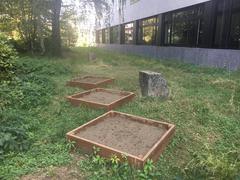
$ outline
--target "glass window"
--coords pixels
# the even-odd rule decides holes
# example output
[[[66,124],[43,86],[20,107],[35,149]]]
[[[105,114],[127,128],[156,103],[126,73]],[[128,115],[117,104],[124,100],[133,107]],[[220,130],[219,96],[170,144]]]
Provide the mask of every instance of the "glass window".
[[[124,35],[125,39],[124,40],[125,44],[133,44],[134,31],[133,26],[134,28],[134,24],[132,23],[127,23],[129,24],[125,24],[124,27]]]
[[[171,21],[172,23],[172,15],[173,14],[169,13],[165,15],[164,22],[164,44],[166,45],[171,44],[171,37],[172,25]]]
[[[96,33],[96,43],[102,43],[102,30],[98,30]]]
[[[183,10],[165,14],[164,21],[164,43],[167,45],[188,46],[192,47],[193,46],[197,46],[202,43],[203,27],[203,9],[201,5],[200,6],[198,5],[199,6],[194,6]]]
[[[102,42],[103,44],[106,43],[105,36],[105,29],[103,29],[102,32]]]
[[[231,18],[231,27],[229,41],[229,48],[240,49],[240,1],[238,0],[234,0],[233,2],[233,6]]]
[[[214,47],[219,48],[223,48],[240,49],[240,1],[238,0],[234,0],[228,1],[230,0],[219,0],[217,4],[216,20],[215,31],[214,43]]]
[[[194,33],[196,30],[194,26],[195,26],[195,22],[193,21],[189,21],[185,22],[177,21],[178,22],[173,22],[172,33],[172,44],[179,45],[194,45],[195,41]]]
[[[219,1],[217,5],[217,10],[216,21],[215,32],[214,43],[214,47],[221,47],[223,42],[223,36],[225,29],[224,25],[225,23],[225,19],[227,14],[225,13],[227,13],[226,8],[227,10],[227,2],[225,0],[223,1]]]
[[[111,27],[110,42],[111,43],[115,44],[120,43],[120,30],[119,26],[114,26],[116,27]]]
[[[156,43],[157,27],[158,27],[157,24],[157,18],[155,17],[151,18],[150,18],[142,20],[139,23],[139,29],[140,37],[138,41],[139,45],[140,44],[155,45]]]
[[[105,28],[107,29],[103,29],[102,32],[102,43],[106,43],[105,44],[109,43],[109,29]]]
[[[109,29],[107,29],[109,28],[105,29],[105,43],[109,43],[110,42]]]

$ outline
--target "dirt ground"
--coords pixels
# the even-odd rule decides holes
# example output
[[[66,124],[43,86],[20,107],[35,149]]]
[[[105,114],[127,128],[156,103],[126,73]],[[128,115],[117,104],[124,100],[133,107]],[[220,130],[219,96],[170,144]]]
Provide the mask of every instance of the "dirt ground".
[[[100,92],[102,91],[96,92],[94,91],[87,95],[82,96],[84,97],[79,98],[79,99],[87,101],[90,101],[103,104],[109,104],[120,99],[120,98],[124,97],[124,95],[116,93]]]
[[[108,146],[139,157],[143,157],[150,149],[160,138],[166,131],[166,129],[162,127],[157,127],[133,121],[125,117],[119,116],[115,116],[113,117],[109,117],[105,119],[101,122],[93,126],[89,127],[75,135],[97,142]]]

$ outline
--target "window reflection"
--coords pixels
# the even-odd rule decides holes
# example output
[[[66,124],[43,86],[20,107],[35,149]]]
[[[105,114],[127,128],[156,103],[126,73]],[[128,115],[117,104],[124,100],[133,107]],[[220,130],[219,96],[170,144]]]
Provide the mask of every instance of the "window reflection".
[[[229,47],[231,48],[240,49],[240,1],[238,0],[234,0],[233,3],[232,7],[233,7],[232,11],[231,22],[231,27],[229,41]]]
[[[157,19],[158,18],[155,17],[146,19],[140,21],[139,26],[139,31],[141,35],[139,43],[141,44],[154,45],[156,44],[157,25]]]
[[[109,29],[105,29],[104,32],[105,30],[105,43],[109,43],[110,41],[109,37],[110,39],[109,34]]]
[[[111,28],[111,33],[110,38],[111,36],[110,40],[112,40],[110,42],[114,44],[120,43],[120,28],[117,26]]]
[[[96,42],[101,44],[102,42],[102,30],[98,30],[96,33]]]
[[[134,26],[133,23],[127,23],[129,24],[125,24],[124,29],[125,43],[128,44],[132,44],[133,42],[134,31],[133,26]]]
[[[202,42],[203,28],[202,29],[203,23],[203,10],[202,6],[193,6],[195,7],[188,8],[184,10],[170,13],[167,13],[164,18],[164,43],[167,45],[171,45],[188,46],[192,47],[193,46],[197,46]]]

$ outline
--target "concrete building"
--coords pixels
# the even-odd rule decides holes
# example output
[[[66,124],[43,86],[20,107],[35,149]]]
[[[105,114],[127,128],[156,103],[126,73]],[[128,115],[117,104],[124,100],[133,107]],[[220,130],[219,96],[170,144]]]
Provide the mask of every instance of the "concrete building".
[[[225,68],[232,70],[237,70],[240,66],[240,0],[124,0],[115,1],[112,7],[112,13],[110,21],[110,27],[99,27],[96,33],[96,41],[99,47],[121,52],[126,53],[137,54],[160,59],[170,59],[196,64],[203,66],[207,66]]]

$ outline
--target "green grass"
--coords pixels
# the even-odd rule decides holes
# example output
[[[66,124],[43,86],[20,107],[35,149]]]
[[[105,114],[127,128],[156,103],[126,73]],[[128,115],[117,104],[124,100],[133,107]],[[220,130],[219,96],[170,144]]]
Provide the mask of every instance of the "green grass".
[[[30,150],[17,153],[6,153],[0,165],[0,179],[14,179],[26,174],[35,172],[40,168],[46,168],[52,166],[63,166],[71,163],[68,145],[65,140],[65,133],[102,114],[103,110],[95,110],[84,107],[73,107],[66,101],[65,96],[82,90],[65,86],[66,81],[77,75],[101,75],[116,78],[114,85],[107,86],[110,88],[131,91],[137,94],[135,100],[117,109],[119,111],[154,119],[167,121],[176,125],[176,134],[156,165],[154,172],[150,178],[173,179],[179,178],[188,179],[204,179],[208,178],[223,179],[236,179],[240,177],[240,72],[230,72],[223,70],[208,68],[203,68],[192,65],[184,64],[173,61],[162,61],[136,56],[130,56],[107,52],[96,49],[92,49],[98,56],[97,61],[87,61],[89,49],[79,48],[65,54],[65,59],[56,59],[33,57],[21,57],[18,61],[25,72],[18,72],[25,94],[21,98],[22,103],[10,104],[2,113],[5,119],[14,117],[22,120],[27,127],[31,143]],[[170,96],[167,100],[156,98],[141,97],[138,82],[138,74],[139,70],[149,70],[161,72],[167,80],[171,91]],[[79,162],[79,169],[84,172],[88,179],[95,179],[99,177],[109,179],[122,179],[115,171],[106,170],[105,174],[98,175],[106,164],[95,165],[91,157]],[[136,175],[130,176],[131,172],[140,173],[125,167],[126,177],[140,179],[145,177]],[[116,171],[123,171],[116,167]],[[17,100],[19,95],[14,94]],[[32,72],[27,72],[29,68]]]

